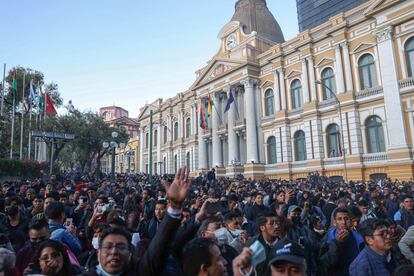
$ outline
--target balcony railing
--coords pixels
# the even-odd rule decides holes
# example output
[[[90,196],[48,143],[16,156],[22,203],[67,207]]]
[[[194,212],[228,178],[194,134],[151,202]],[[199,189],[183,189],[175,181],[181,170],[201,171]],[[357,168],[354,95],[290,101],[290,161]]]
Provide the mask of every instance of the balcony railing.
[[[343,164],[344,160],[343,162],[343,157],[333,157],[331,158],[327,158],[324,160],[324,164],[329,166],[330,165],[334,165]]]
[[[379,87],[369,88],[368,88],[364,90],[360,91],[356,93],[356,99],[359,99],[376,95],[384,93],[383,92],[383,87],[381,86],[377,86]]]
[[[388,154],[386,152],[382,152],[380,153],[376,153],[364,154],[363,157],[363,162],[366,163],[373,162],[384,161],[388,160]]]
[[[399,88],[403,90],[403,89],[414,88],[414,77],[410,77],[412,78],[404,79],[399,81]]]
[[[288,112],[288,115],[291,116],[298,115],[302,113],[303,113],[303,109],[301,108],[298,108],[294,109]]]

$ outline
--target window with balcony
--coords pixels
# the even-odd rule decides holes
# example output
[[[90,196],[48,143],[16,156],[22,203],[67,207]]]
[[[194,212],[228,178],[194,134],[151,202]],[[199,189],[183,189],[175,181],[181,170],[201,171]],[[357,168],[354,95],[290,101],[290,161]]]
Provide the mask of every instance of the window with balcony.
[[[301,131],[297,131],[294,136],[294,143],[295,157],[295,161],[303,161],[307,159],[306,156],[306,147],[305,134],[304,132],[300,130]]]
[[[328,157],[331,158],[342,156],[341,146],[340,141],[340,133],[338,125],[334,124],[330,124],[327,128],[326,131],[327,151]]]
[[[414,37],[411,37],[405,44],[405,50],[406,60],[408,75],[409,77],[413,77],[414,75]]]
[[[265,93],[265,116],[273,115],[274,113],[274,93],[272,89],[267,89]]]
[[[361,89],[363,90],[369,88],[375,87],[377,84],[377,79],[375,65],[374,59],[372,55],[368,54],[365,54],[359,59],[358,64],[359,70],[359,74]]]
[[[382,124],[382,120],[377,116],[370,116],[366,121],[366,133],[367,147],[368,153],[374,153],[385,152],[385,144],[383,128]]]
[[[301,108],[302,106],[302,89],[300,80],[296,79],[297,80],[292,81],[290,89],[291,93],[291,97],[292,109]]]
[[[276,140],[274,136],[270,136],[267,140],[267,148],[268,164],[274,164],[277,162],[276,153]]]
[[[321,76],[322,84],[323,100],[327,100],[332,98],[335,96],[330,92],[336,93],[335,80],[334,72],[332,68],[327,68],[322,71]]]

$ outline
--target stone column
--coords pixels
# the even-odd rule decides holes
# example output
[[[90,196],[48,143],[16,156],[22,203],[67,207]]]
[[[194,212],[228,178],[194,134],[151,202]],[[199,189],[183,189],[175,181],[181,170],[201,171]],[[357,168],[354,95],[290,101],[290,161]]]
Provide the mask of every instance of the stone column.
[[[240,83],[244,85],[245,93],[245,99],[246,105],[245,103],[246,111],[245,113],[246,117],[246,135],[247,157],[247,163],[253,162],[257,163],[259,159],[258,152],[258,138],[256,117],[255,102],[255,87],[257,83],[257,79],[249,78],[249,77],[244,80]]]
[[[171,142],[173,139],[173,135],[172,130],[173,132],[172,119],[171,114],[167,116],[167,126],[169,130],[168,132],[167,130],[167,141]]]
[[[286,125],[285,125],[281,127],[281,136],[283,147],[283,153],[282,151],[283,158],[283,162],[286,163],[291,162],[292,160],[292,150],[291,135],[290,126]]]
[[[314,57],[312,56],[310,56],[305,59],[308,61],[308,67],[310,83],[311,101],[317,101],[316,90],[315,76],[314,61]]]
[[[195,117],[196,108],[195,104],[191,106],[191,120],[190,118],[191,123],[191,127],[190,136],[195,134],[195,127],[197,123],[196,122],[196,115]]]
[[[396,69],[396,61],[392,41],[393,31],[391,26],[385,29],[380,30],[375,33],[378,43],[378,51],[383,90],[388,132],[389,140],[389,145],[388,149],[392,149],[407,148],[407,143],[402,106]]]
[[[341,49],[340,45],[336,45],[335,48],[336,68],[336,75],[335,73],[336,78],[336,82],[338,90],[338,93],[344,93],[345,91],[344,77],[343,70],[342,60]]]
[[[145,144],[144,137],[144,131],[142,127],[140,130],[140,172],[144,172],[145,165],[144,164],[144,142]]]
[[[319,119],[315,119],[311,121],[312,123],[312,137],[313,141],[314,157],[316,160],[325,158],[324,157],[323,130],[322,125],[322,121]]]
[[[284,70],[282,69],[278,69],[279,76],[280,90],[281,106],[281,110],[286,110],[286,94],[285,83]]]
[[[217,95],[214,95],[214,105],[212,108],[212,140],[213,154],[212,159],[213,163],[213,167],[221,167],[223,166],[222,155],[222,147],[220,138],[217,132],[221,123],[220,120],[219,114],[217,113],[218,109],[216,108],[220,105],[220,101],[218,93]]]
[[[162,162],[161,149],[161,137],[162,129],[161,120],[158,124],[157,137],[157,172],[160,176],[162,173],[161,166]]]
[[[203,136],[203,130],[199,124],[197,124],[198,126],[198,147],[199,151],[198,162],[198,169],[200,170],[204,169],[208,169],[207,158],[208,158],[207,153],[207,145],[204,140],[202,136]],[[200,117],[200,112],[199,115]]]
[[[275,112],[279,112],[281,108],[280,105],[280,95],[279,82],[279,78],[277,70],[276,70],[273,72],[274,76],[274,89],[275,107]]]
[[[233,128],[236,120],[236,107],[235,102],[233,102],[230,108],[227,112],[228,112],[228,165],[230,166],[232,165],[232,161],[235,162],[239,162],[238,158],[237,149],[237,135]],[[231,88],[229,87],[224,90],[225,91],[229,98],[230,94]],[[234,92],[232,92],[234,98]]]
[[[340,44],[342,48],[343,52],[344,61],[345,71],[346,87],[346,91],[351,91],[353,90],[352,71],[350,59],[350,56],[348,44],[349,43],[345,42]]]
[[[184,116],[183,111],[180,111],[179,114],[178,121],[178,125],[179,133],[178,138],[183,138],[184,136],[184,122],[183,124],[184,120]]]
[[[308,77],[306,60],[305,58],[302,62],[302,82],[303,94],[304,104],[309,103],[309,90]]]

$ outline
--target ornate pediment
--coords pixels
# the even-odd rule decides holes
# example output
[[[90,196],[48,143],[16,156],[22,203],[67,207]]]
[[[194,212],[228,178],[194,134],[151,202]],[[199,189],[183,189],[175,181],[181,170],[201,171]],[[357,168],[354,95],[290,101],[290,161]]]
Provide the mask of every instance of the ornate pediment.
[[[372,43],[368,43],[362,42],[364,43],[360,43],[359,45],[352,49],[351,53],[354,54],[364,51],[371,48],[375,46],[377,44]]]
[[[285,78],[288,79],[293,78],[299,76],[301,76],[302,73],[299,71],[295,70],[291,70],[286,76]]]
[[[233,71],[237,69],[241,66],[245,64],[245,63],[237,60],[218,58],[214,58],[216,59],[211,60],[208,65],[209,66],[205,67],[203,71],[199,73],[197,80],[195,82],[192,87],[196,87],[202,84],[205,84],[211,81],[219,78],[228,73]]]
[[[331,58],[330,58],[325,57],[321,59],[316,65],[316,67],[321,67],[332,64],[336,61],[335,60]]]
[[[405,1],[406,0],[373,0],[371,4],[364,10],[363,14],[367,16],[367,15],[371,15],[384,9],[392,5]]]

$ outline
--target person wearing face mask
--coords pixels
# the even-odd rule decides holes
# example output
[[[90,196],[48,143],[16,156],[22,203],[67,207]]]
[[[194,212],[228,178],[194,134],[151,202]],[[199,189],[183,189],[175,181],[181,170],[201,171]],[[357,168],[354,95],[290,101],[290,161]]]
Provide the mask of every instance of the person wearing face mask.
[[[23,276],[23,273],[26,269],[26,273],[30,272],[26,268],[32,263],[34,259],[35,253],[40,243],[50,238],[50,230],[48,224],[46,220],[35,220],[30,223],[29,228],[29,240],[24,247],[19,250],[16,255],[16,268]]]
[[[24,244],[28,229],[28,220],[21,212],[19,207],[22,203],[21,199],[17,196],[6,197],[5,204],[5,213],[7,217],[3,225],[0,226],[0,233],[5,233],[11,241],[14,251],[18,251]]]
[[[309,219],[309,236],[308,236],[312,250],[313,254],[313,256],[318,256],[322,240],[326,232],[322,223],[322,221],[320,217],[315,215]],[[320,269],[319,270],[320,266],[318,263],[318,259],[315,258],[316,268],[316,275],[322,275],[323,271]]]
[[[87,271],[93,270],[98,264],[97,251],[99,248],[99,240],[104,230],[108,229],[108,226],[103,224],[98,224],[93,227],[93,237],[91,242],[92,246],[92,250],[84,253],[79,256],[78,257],[79,262],[86,270]]]
[[[309,239],[309,228],[302,221],[302,215],[301,217],[302,210],[299,206],[295,205],[291,205],[288,209],[288,214],[287,219],[293,224],[287,234],[287,238],[297,243],[305,248],[308,273],[310,274],[314,273],[316,269],[315,258],[313,255],[311,243]]]

